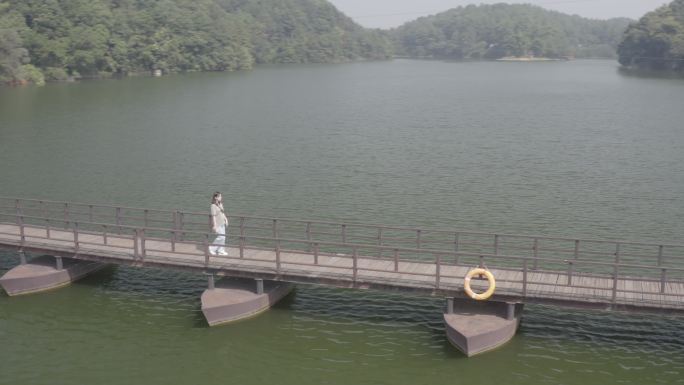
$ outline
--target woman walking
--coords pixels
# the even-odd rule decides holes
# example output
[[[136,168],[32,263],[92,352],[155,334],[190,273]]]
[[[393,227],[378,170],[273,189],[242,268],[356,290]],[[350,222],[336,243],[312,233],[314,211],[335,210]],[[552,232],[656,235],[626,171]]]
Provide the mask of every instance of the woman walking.
[[[228,225],[228,219],[225,213],[222,202],[222,194],[219,192],[215,192],[212,197],[212,201],[210,210],[212,223],[212,231],[217,234],[217,236],[209,248],[210,253],[213,255],[228,255],[225,249],[226,236]]]

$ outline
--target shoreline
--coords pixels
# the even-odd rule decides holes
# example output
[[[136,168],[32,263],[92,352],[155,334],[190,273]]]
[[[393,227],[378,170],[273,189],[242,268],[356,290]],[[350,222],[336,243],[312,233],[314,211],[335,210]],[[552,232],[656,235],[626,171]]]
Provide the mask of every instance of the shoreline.
[[[414,57],[398,55],[387,59],[365,60],[355,60],[342,62],[324,63],[266,63],[258,64],[250,68],[230,71],[185,71],[164,73],[160,76],[148,71],[132,71],[125,74],[105,74],[101,76],[86,76],[61,80],[46,80],[46,84],[65,83],[75,83],[83,81],[100,80],[118,80],[128,78],[164,77],[171,75],[198,73],[225,72],[242,72],[254,70],[264,66],[278,66],[282,64],[288,65],[297,64],[338,64],[360,62],[391,61],[396,60],[406,60],[437,61],[459,63],[485,63],[489,62],[510,63],[558,62],[590,60],[616,60],[613,58],[577,58],[569,59],[547,58],[537,57],[533,58],[525,57],[505,57],[497,59],[455,59],[428,57]],[[677,79],[684,79],[684,73],[673,71],[662,71],[652,70],[630,67],[620,66],[617,70],[626,75],[646,77],[655,77]],[[17,88],[34,86],[35,84],[25,81],[23,82],[11,82],[0,83],[0,88]]]
[[[573,59],[554,58],[542,57],[522,57],[510,56],[508,57],[503,57],[498,59],[494,59],[494,61],[501,62],[535,62],[566,61],[575,60]]]

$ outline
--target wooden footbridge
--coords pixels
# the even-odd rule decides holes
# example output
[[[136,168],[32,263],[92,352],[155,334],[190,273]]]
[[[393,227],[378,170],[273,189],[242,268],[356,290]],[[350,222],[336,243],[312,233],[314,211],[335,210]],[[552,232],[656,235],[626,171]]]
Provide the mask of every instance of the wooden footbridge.
[[[231,276],[347,287],[418,291],[451,297],[462,297],[466,272],[476,266],[485,266],[495,275],[497,288],[493,300],[612,309],[684,312],[684,245],[607,240],[596,240],[383,226],[363,224],[230,215],[228,255],[211,255],[209,249],[215,236],[208,232],[210,220],[208,213],[187,212],[0,197],[0,247],[17,250],[22,263],[26,263],[25,253],[54,255],[60,269],[63,258],[129,265],[190,270],[214,276]],[[475,287],[487,285],[476,281]]]

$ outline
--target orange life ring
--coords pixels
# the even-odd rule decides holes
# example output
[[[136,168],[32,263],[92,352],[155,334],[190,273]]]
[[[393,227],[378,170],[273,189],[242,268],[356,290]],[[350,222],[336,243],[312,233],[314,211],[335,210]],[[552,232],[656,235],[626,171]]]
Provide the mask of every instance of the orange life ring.
[[[489,271],[483,268],[475,268],[467,273],[465,277],[464,287],[465,293],[471,298],[480,301],[485,300],[491,297],[494,293],[496,287],[495,280],[493,274]],[[480,294],[474,292],[471,288],[470,284],[472,277],[477,275],[484,275],[487,279],[489,283],[489,288],[485,292]]]

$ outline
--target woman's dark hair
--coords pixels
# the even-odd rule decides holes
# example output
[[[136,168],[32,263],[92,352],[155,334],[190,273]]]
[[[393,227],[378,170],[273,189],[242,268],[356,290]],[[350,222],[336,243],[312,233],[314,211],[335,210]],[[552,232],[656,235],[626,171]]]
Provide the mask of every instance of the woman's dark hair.
[[[214,191],[212,198],[212,202],[210,203],[215,204],[217,203],[217,197],[222,194],[221,193],[217,191],[215,193]]]

